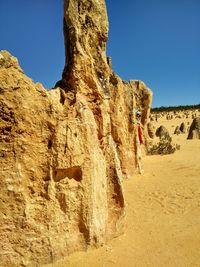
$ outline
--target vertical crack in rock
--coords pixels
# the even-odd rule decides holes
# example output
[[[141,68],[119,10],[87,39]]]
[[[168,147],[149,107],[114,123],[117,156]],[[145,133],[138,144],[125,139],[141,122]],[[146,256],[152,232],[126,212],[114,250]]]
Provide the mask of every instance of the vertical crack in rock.
[[[106,57],[106,43],[108,36],[108,22],[106,8],[104,0],[64,0],[64,21],[63,25],[66,54],[66,60],[61,80],[57,84],[53,90],[47,91],[39,84],[34,84],[32,80],[25,75],[19,66],[17,59],[5,51],[0,51],[0,156],[1,176],[0,185],[1,189],[0,202],[0,254],[2,266],[31,266],[46,263],[58,259],[78,250],[85,250],[89,246],[100,246],[110,239],[117,236],[123,232],[125,206],[122,182],[124,177],[132,177],[136,171],[135,130],[133,123],[135,119],[135,110],[140,109],[142,113],[142,122],[145,134],[152,94],[142,81],[122,81],[112,70],[111,58]]]

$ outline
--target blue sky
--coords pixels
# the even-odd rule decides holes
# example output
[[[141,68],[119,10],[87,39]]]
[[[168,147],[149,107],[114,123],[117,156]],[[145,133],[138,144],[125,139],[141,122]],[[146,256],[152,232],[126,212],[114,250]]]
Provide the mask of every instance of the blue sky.
[[[107,54],[112,57],[113,69],[123,80],[136,79],[143,80],[152,90],[154,94],[153,102],[153,106],[163,106],[187,104],[196,104],[200,103],[200,0],[194,0],[106,0],[109,19],[109,40],[107,46]],[[32,1],[18,0],[0,0],[0,50],[7,50],[17,57],[26,74],[36,82],[41,82],[46,88],[50,88],[60,79],[64,63],[64,49],[62,27],[62,0],[36,0]]]

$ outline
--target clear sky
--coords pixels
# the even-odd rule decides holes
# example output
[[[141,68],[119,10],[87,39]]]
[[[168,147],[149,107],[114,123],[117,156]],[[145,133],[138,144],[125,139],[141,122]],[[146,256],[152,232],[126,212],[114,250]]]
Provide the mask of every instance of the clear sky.
[[[200,0],[106,0],[109,19],[109,40],[107,46],[107,54],[112,57],[113,69],[123,80],[136,79],[143,80],[152,90],[154,94],[153,102],[153,106],[161,106],[193,104],[200,104]],[[0,50],[7,50],[19,59],[20,64],[26,74],[36,82],[40,82],[47,88],[51,88],[61,77],[62,70],[64,65],[64,46],[62,28],[63,4],[63,0],[0,0]]]

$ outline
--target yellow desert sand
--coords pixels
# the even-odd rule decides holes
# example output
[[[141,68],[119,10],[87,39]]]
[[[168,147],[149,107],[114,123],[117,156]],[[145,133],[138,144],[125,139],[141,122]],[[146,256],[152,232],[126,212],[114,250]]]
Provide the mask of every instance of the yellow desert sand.
[[[182,114],[170,120],[166,120],[166,113],[156,121],[152,121],[156,128],[163,124],[169,131],[174,143],[180,144],[181,148],[173,154],[165,155],[146,156],[143,161],[145,171],[144,175],[136,175],[130,179],[124,181],[124,188],[126,200],[126,223],[123,235],[116,238],[100,249],[75,253],[68,257],[53,264],[44,265],[50,267],[108,267],[112,266],[121,267],[200,267],[200,158],[200,140],[196,139],[192,140],[187,140],[187,133],[178,135],[173,135],[175,128],[183,122],[188,126],[192,123],[191,113],[186,119]]]

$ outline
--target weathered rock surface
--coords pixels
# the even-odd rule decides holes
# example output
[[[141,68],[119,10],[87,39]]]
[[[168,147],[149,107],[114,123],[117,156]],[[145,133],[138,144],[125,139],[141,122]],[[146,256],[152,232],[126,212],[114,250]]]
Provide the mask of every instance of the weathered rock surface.
[[[200,118],[194,118],[192,123],[189,129],[189,131],[187,139],[200,139]]]
[[[155,132],[153,124],[150,122],[147,123],[147,128],[148,136],[152,139],[153,139],[155,135],[154,132]]]
[[[184,122],[182,122],[180,126],[180,129],[181,133],[186,133],[186,126]]]
[[[156,133],[155,133],[157,137],[164,139],[170,139],[170,136],[168,131],[165,127],[161,125],[161,126],[157,128]]]
[[[136,169],[135,144],[135,131],[133,125],[135,110],[140,109],[142,113],[142,123],[145,130],[150,108],[152,95],[149,89],[140,81],[123,82],[111,69],[111,60],[107,59],[105,49],[108,32],[108,24],[105,4],[104,0],[91,0],[79,1],[65,0],[64,15],[64,30],[66,53],[66,62],[61,81],[58,82],[55,89],[46,91],[41,84],[34,84],[32,80],[25,75],[19,66],[17,60],[5,51],[1,51],[0,64],[0,157],[1,175],[0,186],[1,190],[0,199],[0,257],[2,266],[32,266],[53,261],[75,251],[85,249],[89,246],[100,246],[110,239],[122,233],[125,210],[122,182],[123,177],[129,177],[133,175]]]
[[[181,127],[177,126],[174,131],[174,134],[179,135],[181,133],[180,128]]]

